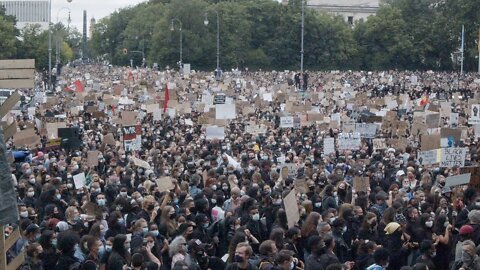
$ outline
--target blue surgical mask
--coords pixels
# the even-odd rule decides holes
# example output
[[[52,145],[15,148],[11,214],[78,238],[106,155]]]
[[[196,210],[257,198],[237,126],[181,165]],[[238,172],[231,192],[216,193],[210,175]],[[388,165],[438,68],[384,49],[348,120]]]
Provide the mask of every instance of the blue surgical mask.
[[[159,235],[159,231],[158,230],[154,230],[150,232],[156,237]]]
[[[57,239],[55,238],[54,240],[53,238],[51,243],[55,248],[57,245]]]
[[[105,199],[98,199],[97,201],[99,206],[105,206],[105,202],[106,204]]]
[[[146,227],[144,228],[142,228],[144,234],[148,233],[148,228]]]
[[[106,248],[102,245],[99,249],[98,253],[98,257],[101,258],[103,257],[106,251]]]

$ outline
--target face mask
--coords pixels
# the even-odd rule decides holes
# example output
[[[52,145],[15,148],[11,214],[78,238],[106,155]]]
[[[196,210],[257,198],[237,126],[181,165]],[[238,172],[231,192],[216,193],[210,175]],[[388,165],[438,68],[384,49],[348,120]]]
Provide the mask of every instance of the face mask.
[[[238,263],[243,263],[244,262],[244,258],[238,255],[236,255],[235,254],[234,261]]]
[[[51,244],[55,247],[57,246],[57,239],[56,238],[52,240]]]
[[[105,248],[103,245],[99,248],[98,253],[99,258],[102,258],[104,256],[105,252]]]
[[[28,216],[28,211],[24,211],[20,212],[19,216],[20,214],[20,217],[25,218],[29,217]]]
[[[151,232],[156,238],[158,236],[159,232],[158,230],[151,231]]]
[[[228,186],[224,186],[221,188],[225,191],[228,191]]]
[[[321,202],[316,202],[315,205],[316,208],[320,208],[322,204]]]
[[[282,203],[282,199],[278,199],[274,201],[273,204],[276,205],[281,205]]]
[[[105,202],[106,204],[105,199],[98,199],[98,201],[97,201],[99,206],[105,206]]]
[[[148,227],[144,227],[146,228],[142,228],[144,234],[148,233]]]
[[[337,197],[338,195],[337,191],[336,193],[335,191],[333,194],[334,197]]]
[[[29,181],[31,184],[35,184],[36,180],[35,182],[35,178],[31,178],[30,180],[29,178]]]
[[[428,221],[426,222],[425,223],[425,224],[427,228],[431,228],[433,225],[433,221]]]
[[[60,200],[61,199],[61,195],[59,194],[57,194],[56,197],[56,199]]]
[[[253,215],[252,218],[255,222],[256,221],[260,220],[260,216],[259,213],[257,213]]]
[[[334,222],[336,219],[336,217],[332,217],[328,220],[330,220],[330,224]]]
[[[209,227],[209,223],[204,223],[203,226],[204,229],[207,229]]]
[[[27,169],[25,172],[26,175],[30,175],[32,172],[32,170],[31,169]]]
[[[70,189],[74,188],[73,187],[73,185],[71,184],[67,184],[67,188]]]
[[[468,253],[464,251],[462,253],[462,260],[465,264],[469,265],[473,260],[473,257]]]
[[[436,256],[436,252],[433,252],[431,255],[431,257],[435,257]]]
[[[342,232],[343,233],[345,233],[347,231],[347,227],[345,227],[347,226],[343,227]]]
[[[241,196],[244,196],[245,195],[245,191],[243,190],[241,190],[240,193]]]
[[[101,189],[99,188],[95,190],[97,193],[101,193]]]
[[[448,227],[449,225],[449,221],[445,221],[447,222],[444,222],[444,227]]]
[[[480,202],[476,202],[475,205],[476,207],[480,207]]]
[[[29,197],[33,197],[34,196],[34,192],[28,192],[27,195]]]
[[[217,186],[216,185],[212,185],[211,189],[212,187],[212,190],[216,191],[217,190]]]
[[[106,245],[105,248],[106,251],[109,252],[112,250],[112,246],[110,245]]]
[[[211,199],[211,203],[214,204],[216,204],[217,200],[215,199]]]
[[[127,195],[127,192],[120,192],[120,195],[124,197],[128,196]]]

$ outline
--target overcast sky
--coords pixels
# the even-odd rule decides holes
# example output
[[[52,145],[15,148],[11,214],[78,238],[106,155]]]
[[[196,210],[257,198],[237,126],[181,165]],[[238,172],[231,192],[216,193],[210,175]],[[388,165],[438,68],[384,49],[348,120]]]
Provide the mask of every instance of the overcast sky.
[[[87,36],[88,34],[88,28],[90,25],[90,20],[93,16],[97,20],[104,17],[121,8],[136,5],[147,0],[74,0],[70,3],[65,0],[52,0],[52,21],[54,24],[57,20],[57,13],[58,15],[58,19],[65,24],[67,24],[68,12],[67,8],[62,10],[63,7],[68,7],[71,11],[71,26],[75,26],[81,33],[82,31],[83,10],[87,10]]]

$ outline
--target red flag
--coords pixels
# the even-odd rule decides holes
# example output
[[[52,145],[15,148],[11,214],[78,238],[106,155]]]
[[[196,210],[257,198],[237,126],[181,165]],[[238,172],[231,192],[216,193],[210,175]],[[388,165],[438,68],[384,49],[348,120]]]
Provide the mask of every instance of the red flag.
[[[65,89],[65,91],[72,92],[72,91],[79,92],[84,92],[84,87],[80,80],[76,80],[74,83],[69,86],[68,85]]]
[[[168,83],[165,87],[165,94],[163,112],[165,113],[167,109],[169,98],[169,94]]]

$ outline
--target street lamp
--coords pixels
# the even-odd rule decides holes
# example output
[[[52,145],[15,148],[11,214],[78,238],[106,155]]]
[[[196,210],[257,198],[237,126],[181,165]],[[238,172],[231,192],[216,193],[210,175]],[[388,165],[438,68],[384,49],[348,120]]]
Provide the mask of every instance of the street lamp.
[[[51,18],[52,8],[52,0],[49,0],[49,7],[48,5],[49,10],[48,21],[49,21],[48,28],[48,56],[49,68],[48,72],[49,76],[48,83],[48,89],[51,90],[52,86],[52,73],[51,75],[52,67],[52,54],[51,56],[52,50],[52,28],[51,26],[52,22]],[[67,0],[68,3],[70,3],[73,1],[71,0]]]
[[[180,43],[179,41],[180,50],[179,55],[180,53],[179,67],[180,71],[182,69],[183,61],[183,30],[182,23],[179,19],[175,18],[174,17],[171,21],[171,25],[170,30],[173,32],[175,30],[174,25],[174,21],[176,21],[179,23],[180,27],[179,29],[180,33]]]
[[[59,71],[58,66],[60,63],[60,36],[58,32],[57,31],[56,49],[56,56],[57,74]],[[57,18],[56,22],[58,27],[59,19],[59,15],[62,10],[68,10],[68,18],[67,23],[68,21],[67,28],[67,29],[69,29],[69,25],[71,21],[71,17],[70,16],[71,10],[67,7],[62,7],[57,13]],[[69,30],[67,30],[67,31],[68,32]]]
[[[212,10],[216,13],[217,23],[217,63],[216,62],[217,66],[216,69],[217,77],[218,79],[221,75],[219,74],[221,73],[220,68],[220,63],[219,59],[220,55],[220,27],[219,14],[217,10]],[[209,22],[208,18],[208,14],[206,11],[205,15],[204,24],[206,26],[208,26]]]

